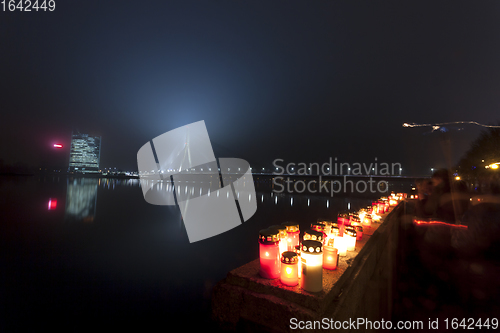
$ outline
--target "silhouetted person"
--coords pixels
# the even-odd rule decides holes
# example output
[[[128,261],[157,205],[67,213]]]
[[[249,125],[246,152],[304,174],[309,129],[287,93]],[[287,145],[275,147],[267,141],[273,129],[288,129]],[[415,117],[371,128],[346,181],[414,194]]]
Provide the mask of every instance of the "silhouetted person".
[[[415,205],[416,211],[416,216],[420,218],[424,218],[431,217],[424,212],[424,207],[432,191],[432,183],[430,179],[421,178],[415,180],[417,190],[418,200]]]
[[[455,218],[451,193],[449,174],[446,169],[438,169],[432,176],[432,190],[423,207],[423,211],[426,216],[442,221],[454,223],[455,222]]]

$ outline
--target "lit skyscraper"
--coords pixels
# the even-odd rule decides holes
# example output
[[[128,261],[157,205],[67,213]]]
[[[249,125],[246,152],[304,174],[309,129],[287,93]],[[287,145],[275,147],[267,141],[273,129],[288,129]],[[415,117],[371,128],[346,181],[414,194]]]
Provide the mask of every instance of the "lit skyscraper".
[[[100,154],[101,146],[101,137],[88,136],[88,134],[72,133],[69,164],[69,171],[74,172],[91,173],[99,171]]]

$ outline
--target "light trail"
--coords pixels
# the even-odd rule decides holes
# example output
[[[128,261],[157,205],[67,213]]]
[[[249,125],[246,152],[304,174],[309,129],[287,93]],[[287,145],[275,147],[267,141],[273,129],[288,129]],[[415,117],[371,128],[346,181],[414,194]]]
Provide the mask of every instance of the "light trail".
[[[492,128],[500,128],[500,125],[491,125],[481,124],[477,122],[473,121],[458,121],[454,122],[450,122],[431,124],[427,124],[407,123],[403,123],[402,127],[433,127],[433,131],[437,130],[442,126],[446,125],[461,124],[472,124],[483,127]]]

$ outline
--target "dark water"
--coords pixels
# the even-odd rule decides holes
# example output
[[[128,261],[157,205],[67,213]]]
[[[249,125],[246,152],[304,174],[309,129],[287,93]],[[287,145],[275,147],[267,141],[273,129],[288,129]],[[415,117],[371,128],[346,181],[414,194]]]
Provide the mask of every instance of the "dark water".
[[[334,218],[340,210],[356,210],[366,206],[381,194],[343,197],[273,194],[267,182],[256,183],[258,203],[257,214],[240,226],[218,236],[190,244],[177,206],[153,206],[144,201],[139,182],[134,180],[51,177],[0,177],[0,204],[2,215],[0,226],[1,269],[0,278],[1,331],[18,331],[28,328],[36,330],[43,327],[76,331],[105,326],[115,329],[133,327],[152,328],[159,324],[168,329],[179,323],[190,329],[210,328],[210,296],[214,284],[225,277],[227,272],[258,257],[257,235],[260,229],[289,220],[300,222],[301,230],[320,217]],[[411,189],[408,182],[390,185],[395,190]]]

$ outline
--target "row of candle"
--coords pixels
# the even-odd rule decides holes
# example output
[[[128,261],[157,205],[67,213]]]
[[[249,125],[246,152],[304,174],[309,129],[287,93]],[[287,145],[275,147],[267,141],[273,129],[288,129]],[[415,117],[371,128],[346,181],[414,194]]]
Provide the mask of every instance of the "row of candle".
[[[304,232],[303,241],[298,245],[300,232],[298,224],[289,222],[285,223],[281,226],[272,226],[267,229],[261,230],[259,235],[260,257],[260,275],[265,278],[274,279],[279,277],[282,283],[289,286],[298,285],[300,277],[301,286],[304,290],[315,292],[322,290],[322,268],[333,270],[337,268],[338,255],[346,256],[346,250],[355,251],[356,232],[354,227],[347,227],[343,236],[339,235],[337,223],[323,220],[311,225],[311,229]]]
[[[299,245],[299,238],[300,232],[298,223],[286,222],[281,225],[275,225],[260,231],[259,237],[260,267],[260,275],[265,278],[272,279],[280,278],[282,283],[289,286],[296,286],[300,280],[302,289],[313,292],[322,291],[322,269],[336,270],[339,256],[346,256],[346,252],[355,250],[356,240],[362,240],[363,226],[370,227],[373,219],[378,220],[380,216],[388,211],[403,199],[403,195],[392,194],[389,198],[382,198],[365,209],[361,209],[358,213],[340,213],[336,222],[325,219],[320,219],[311,225],[311,229],[304,232],[303,239]]]

